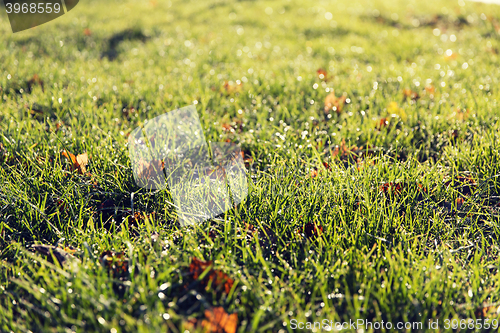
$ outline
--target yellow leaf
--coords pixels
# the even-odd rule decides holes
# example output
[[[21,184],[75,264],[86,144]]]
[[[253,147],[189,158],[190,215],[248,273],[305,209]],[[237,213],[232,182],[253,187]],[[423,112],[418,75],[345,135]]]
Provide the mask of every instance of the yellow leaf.
[[[404,110],[398,106],[397,102],[392,102],[388,104],[387,110],[390,115],[394,115],[399,117],[400,118],[404,121],[408,120],[407,119],[407,116]]]

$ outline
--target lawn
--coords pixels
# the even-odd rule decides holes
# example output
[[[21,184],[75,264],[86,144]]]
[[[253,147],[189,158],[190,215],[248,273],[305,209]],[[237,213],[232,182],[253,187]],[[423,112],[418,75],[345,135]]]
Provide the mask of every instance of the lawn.
[[[308,0],[247,1],[225,0],[193,1],[83,0],[68,14],[36,28],[13,34],[6,13],[0,14],[0,332],[280,332],[305,331],[329,329],[324,324],[346,323],[343,331],[384,331],[376,325],[384,322],[386,331],[405,331],[395,325],[406,324],[406,331],[457,330],[497,331],[500,314],[500,175],[499,90],[500,7],[468,1]],[[195,104],[207,141],[240,144],[247,172],[248,197],[224,214],[192,226],[181,226],[169,190],[143,190],[134,180],[128,148],[128,134],[151,118],[188,105]],[[72,160],[72,156],[88,154],[88,164]]]

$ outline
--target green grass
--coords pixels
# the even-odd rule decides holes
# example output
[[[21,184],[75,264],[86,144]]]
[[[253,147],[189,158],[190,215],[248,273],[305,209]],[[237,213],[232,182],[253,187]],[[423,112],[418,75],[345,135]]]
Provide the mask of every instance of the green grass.
[[[194,329],[187,321],[196,317],[200,323],[206,310],[217,305],[238,316],[238,331],[292,332],[290,321],[359,320],[425,323],[438,319],[443,332],[445,319],[498,319],[500,312],[499,238],[500,234],[500,125],[498,121],[499,77],[498,73],[500,7],[461,1],[238,1],[86,1],[60,19],[24,32],[12,34],[5,14],[0,15],[0,331],[32,332],[182,332]],[[195,102],[207,140],[238,142],[252,159],[247,165],[249,195],[243,203],[223,215],[193,227],[180,228],[167,191],[147,191],[135,185],[128,155],[127,134],[148,119]],[[214,262],[214,266],[235,281],[229,294],[192,277],[188,269],[193,257]],[[73,246],[76,256],[62,266],[33,251],[32,244]],[[130,272],[116,277],[98,259],[107,250],[124,253]],[[89,176],[75,173],[60,152],[89,153]],[[340,114],[324,112],[324,100],[331,90],[350,99]],[[313,223],[324,228],[319,237],[308,237],[297,231]],[[151,216],[131,224],[131,201],[135,210]],[[227,92],[224,83],[242,81],[240,92]],[[354,155],[335,156],[334,149],[343,143]],[[405,88],[419,93],[418,101],[403,98]],[[328,82],[318,78],[317,69],[326,69]],[[44,84],[27,84],[36,73]],[[382,118],[390,118],[390,125],[377,128]],[[236,132],[223,131],[223,124],[232,124]],[[389,109],[392,101],[403,111]],[[259,232],[246,232],[249,224]],[[424,87],[434,86],[433,96]],[[111,216],[116,223],[101,221]],[[385,194],[382,185],[393,188]]]

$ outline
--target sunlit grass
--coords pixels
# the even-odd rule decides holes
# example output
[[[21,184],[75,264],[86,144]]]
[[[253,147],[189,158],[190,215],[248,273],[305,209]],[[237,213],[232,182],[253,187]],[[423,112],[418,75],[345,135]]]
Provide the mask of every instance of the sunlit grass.
[[[459,1],[406,2],[372,1],[159,1],[85,1],[56,21],[12,35],[5,15],[0,20],[0,239],[2,266],[0,273],[0,331],[62,331],[145,332],[193,330],[191,318],[204,319],[204,310],[220,305],[229,313],[238,313],[238,331],[292,331],[289,320],[308,321],[334,320],[409,321],[427,323],[429,319],[497,318],[500,303],[498,286],[499,184],[498,66],[500,10],[495,6]],[[180,228],[168,191],[146,191],[135,186],[128,156],[127,134],[150,118],[195,103],[208,141],[238,142],[246,153],[249,195],[244,203],[223,215],[194,227]],[[215,267],[235,280],[234,289],[221,293],[213,286],[205,290],[188,274],[192,257],[213,261]],[[31,244],[73,246],[77,252],[63,266],[32,253]],[[122,252],[128,260],[129,274],[123,279],[111,276],[99,257],[105,251]],[[87,176],[71,171],[71,165],[61,154],[62,150],[91,156]],[[324,99],[332,93],[347,100],[340,113],[325,109]],[[324,230],[317,236],[308,237],[302,229],[315,224]],[[132,221],[132,210],[149,216]],[[114,217],[116,224],[101,222],[101,217]],[[327,75],[319,78],[319,68]]]

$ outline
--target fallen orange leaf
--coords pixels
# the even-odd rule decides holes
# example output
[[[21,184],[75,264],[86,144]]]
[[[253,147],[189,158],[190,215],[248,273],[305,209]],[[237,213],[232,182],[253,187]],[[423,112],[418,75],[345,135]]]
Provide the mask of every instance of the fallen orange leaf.
[[[495,315],[497,311],[497,307],[495,306],[483,306],[485,307],[480,307],[475,310],[475,317],[478,318],[494,318]]]
[[[453,53],[453,51],[450,55],[446,54],[444,57],[445,60],[450,61],[448,60],[453,60],[457,58],[457,53]]]
[[[226,123],[222,124],[222,130],[225,131],[234,132],[234,130],[232,126],[229,124]]]
[[[400,183],[396,183],[390,182],[389,183],[385,183],[380,186],[379,189],[382,193],[387,194],[391,192],[395,194],[400,194],[402,191],[402,186]]]
[[[417,92],[413,91],[410,89],[404,89],[403,92],[404,98],[409,98],[415,101],[420,98],[420,97]]]
[[[376,129],[380,130],[385,127],[387,127],[390,123],[390,118],[387,118],[385,117],[381,119],[380,120],[376,125]]]
[[[321,68],[317,70],[317,72],[319,79],[326,81],[328,80],[327,75],[327,71]]]
[[[236,313],[230,314],[230,315],[225,311],[223,307],[215,307],[210,309],[205,310],[204,314],[206,319],[202,320],[202,326],[207,332],[222,333],[235,333],[237,328],[238,321],[238,317]]]

